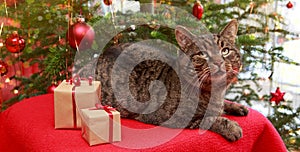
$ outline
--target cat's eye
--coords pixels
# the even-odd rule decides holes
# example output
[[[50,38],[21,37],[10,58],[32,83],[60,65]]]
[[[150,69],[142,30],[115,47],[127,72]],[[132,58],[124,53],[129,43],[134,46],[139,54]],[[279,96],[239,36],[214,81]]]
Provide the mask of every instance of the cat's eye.
[[[208,58],[208,54],[205,52],[199,52],[197,55],[202,58],[207,59]]]
[[[224,50],[223,48],[221,52],[222,56],[227,56],[230,52],[229,48],[224,48]]]

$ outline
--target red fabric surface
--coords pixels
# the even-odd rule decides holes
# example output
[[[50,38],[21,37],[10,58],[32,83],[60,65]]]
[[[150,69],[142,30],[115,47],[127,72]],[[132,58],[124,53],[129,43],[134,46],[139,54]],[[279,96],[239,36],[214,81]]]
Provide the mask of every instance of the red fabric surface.
[[[121,119],[122,127],[122,141],[117,143],[99,145],[90,147],[81,136],[81,130],[54,130],[54,123],[53,94],[47,94],[23,100],[23,101],[16,104],[0,114],[0,152],[21,151],[62,151],[66,152],[70,151],[74,152],[79,151],[89,152],[98,151],[171,151],[191,151],[216,152],[214,151],[232,152],[243,151],[241,152],[254,151],[256,152],[261,151],[268,152],[266,151],[279,152],[286,151],[286,148],[279,135],[271,124],[263,115],[256,111],[251,109],[248,116],[242,117],[227,116],[229,119],[237,121],[243,129],[243,137],[236,142],[229,142],[219,135],[213,132],[209,131],[200,134],[198,129],[193,130],[185,129],[184,130],[163,128],[138,122],[133,120]],[[180,131],[178,135],[174,135],[176,131]]]

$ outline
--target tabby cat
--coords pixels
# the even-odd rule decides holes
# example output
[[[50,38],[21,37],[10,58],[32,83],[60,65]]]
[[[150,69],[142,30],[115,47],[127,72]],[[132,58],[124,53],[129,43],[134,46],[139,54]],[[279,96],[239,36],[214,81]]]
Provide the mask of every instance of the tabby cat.
[[[238,24],[236,20],[231,20],[219,34],[197,36],[193,34],[187,29],[181,26],[177,26],[175,30],[175,36],[180,48],[177,55],[166,53],[160,53],[163,49],[143,43],[129,43],[116,45],[105,50],[100,56],[97,63],[96,75],[96,79],[102,81],[102,104],[114,107],[121,113],[121,117],[133,119],[146,123],[174,128],[208,129],[221,135],[230,141],[236,141],[242,137],[242,130],[237,123],[221,116],[223,112],[239,116],[245,116],[248,112],[247,108],[241,105],[228,102],[224,102],[224,96],[226,89],[235,79],[241,67],[240,55],[239,51],[234,44],[238,28]],[[166,58],[166,62],[160,60]],[[151,59],[146,57],[151,55]],[[187,58],[181,57],[186,55]],[[133,66],[130,70],[129,66]]]

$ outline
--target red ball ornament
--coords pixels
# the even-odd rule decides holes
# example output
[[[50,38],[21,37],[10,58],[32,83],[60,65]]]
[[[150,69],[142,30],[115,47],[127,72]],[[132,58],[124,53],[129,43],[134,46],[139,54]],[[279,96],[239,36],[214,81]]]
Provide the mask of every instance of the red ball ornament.
[[[50,93],[48,94],[54,93],[55,88],[56,90],[57,85],[53,84],[51,84],[47,89],[47,93]]]
[[[193,10],[193,15],[200,20],[202,19],[203,11],[204,13],[203,7],[200,2],[201,1],[197,1],[194,3]]]
[[[23,50],[25,47],[25,41],[22,37],[18,35],[17,31],[15,31],[6,39],[5,44],[5,45],[8,51],[10,51],[12,53],[18,53],[22,51],[23,51]]]
[[[271,97],[272,96],[270,100],[270,102],[275,102],[277,106],[281,101],[284,101],[284,98],[285,92],[281,92],[279,87],[277,87],[276,91],[273,93],[271,93]]]
[[[112,4],[112,0],[103,0],[104,4],[108,6]]]
[[[24,2],[24,0],[6,0],[6,6],[9,7],[15,7],[13,6],[18,5],[19,2]],[[2,1],[4,0],[0,1],[1,4],[3,2],[4,4],[4,1]]]
[[[95,33],[92,27],[85,23],[84,18],[78,18],[76,23],[70,26],[67,32],[67,41],[72,48],[80,50],[83,50],[91,48],[93,42],[95,37]]]
[[[291,8],[293,7],[293,2],[292,4],[290,0],[286,5],[286,7],[290,9]]]
[[[5,62],[0,60],[0,75],[3,76],[7,74],[8,72],[8,66]]]

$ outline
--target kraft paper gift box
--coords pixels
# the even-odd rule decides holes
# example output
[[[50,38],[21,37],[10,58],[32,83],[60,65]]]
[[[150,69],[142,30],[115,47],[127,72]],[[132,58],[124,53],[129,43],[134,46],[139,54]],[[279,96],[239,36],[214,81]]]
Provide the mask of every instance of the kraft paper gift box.
[[[93,81],[81,80],[79,86],[77,83],[77,87],[74,83],[67,82],[65,79],[54,91],[54,107],[55,123],[55,127],[56,129],[67,128],[71,129],[72,128],[78,129],[81,128],[81,118],[78,109],[80,109],[94,107],[97,102],[98,104],[101,91],[101,85],[100,81]]]
[[[82,136],[90,146],[95,145],[114,142],[121,141],[121,131],[120,114],[118,111],[114,110],[109,110],[111,111],[96,109],[98,110],[92,109],[81,109],[82,115]]]

